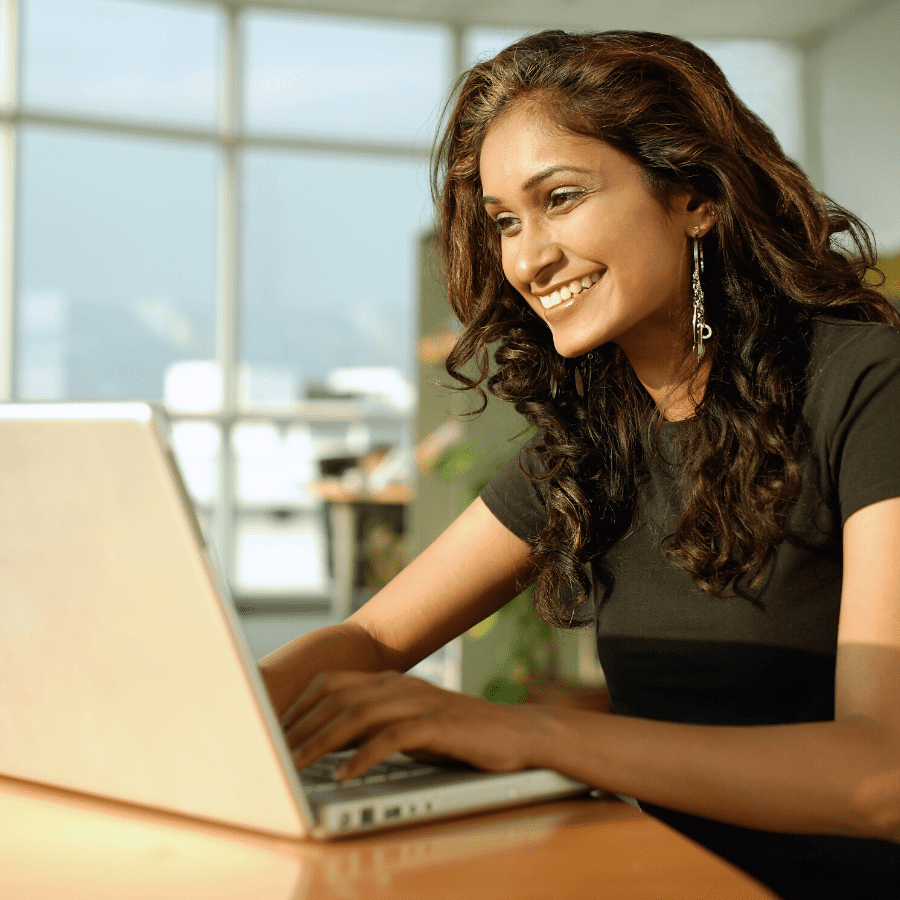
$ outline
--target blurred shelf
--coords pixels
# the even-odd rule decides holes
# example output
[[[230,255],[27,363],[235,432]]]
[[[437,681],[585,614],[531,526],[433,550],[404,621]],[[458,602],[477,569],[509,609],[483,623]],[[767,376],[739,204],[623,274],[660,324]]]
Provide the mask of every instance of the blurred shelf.
[[[349,486],[339,480],[320,480],[312,483],[312,491],[320,499],[335,503],[344,503],[403,504],[411,502],[415,495],[414,486],[404,483],[392,484],[378,491],[371,491],[361,487]]]

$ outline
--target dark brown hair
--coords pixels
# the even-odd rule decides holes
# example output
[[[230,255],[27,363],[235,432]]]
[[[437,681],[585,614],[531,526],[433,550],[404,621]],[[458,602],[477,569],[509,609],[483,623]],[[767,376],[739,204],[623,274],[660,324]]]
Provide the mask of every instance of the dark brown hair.
[[[667,35],[627,32],[578,34],[550,31],[525,38],[461,77],[434,158],[433,181],[439,212],[439,243],[450,301],[464,329],[446,364],[463,389],[487,390],[514,405],[539,432],[534,474],[547,504],[548,520],[532,550],[539,569],[536,606],[546,620],[564,626],[585,622],[586,564],[623,538],[632,520],[637,485],[645,473],[641,434],[659,414],[619,348],[609,343],[592,352],[590,389],[581,401],[572,388],[573,366],[555,352],[546,326],[503,277],[498,234],[483,210],[479,172],[480,149],[491,124],[515,103],[532,102],[563,130],[606,141],[642,166],[649,187],[662,202],[679,189],[714,205],[718,221],[704,241],[706,317],[715,334],[707,346],[711,366],[703,399],[680,439],[684,511],[673,534],[664,541],[667,556],[689,573],[699,588],[720,596],[729,587],[748,597],[785,534],[787,512],[800,487],[802,454],[796,440],[811,316],[823,314],[900,324],[900,316],[864,279],[875,262],[872,240],[863,223],[815,190],[797,165],[786,157],[768,127],[738,99],[713,59],[692,44]],[[489,376],[489,346],[498,343],[495,373]],[[564,386],[553,397],[552,382]]]

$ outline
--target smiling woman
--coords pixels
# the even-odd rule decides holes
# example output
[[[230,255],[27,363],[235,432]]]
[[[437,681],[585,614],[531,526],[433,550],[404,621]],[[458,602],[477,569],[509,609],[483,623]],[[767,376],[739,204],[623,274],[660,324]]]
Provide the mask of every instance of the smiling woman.
[[[695,427],[678,434],[687,502],[665,550],[703,588],[718,593],[737,578],[736,587],[760,573],[783,537],[786,507],[796,497],[801,477],[794,436],[806,373],[801,348],[809,344],[808,323],[817,311],[880,321],[899,321],[883,297],[860,282],[874,258],[866,226],[816,191],[762,121],[739,102],[716,64],[694,45],[661,35],[610,33],[597,39],[545,34],[521,42],[470,72],[440,148],[438,178],[449,295],[466,329],[447,362],[455,374],[473,357],[487,378],[487,343],[502,342],[489,388],[501,398],[518,403],[542,431],[548,451],[550,517],[540,553],[537,602],[548,618],[562,624],[582,616],[576,606],[555,615],[552,598],[563,583],[580,585],[575,602],[591,589],[580,558],[614,546],[628,529],[640,466],[640,435],[649,422],[689,418],[702,400]],[[676,283],[683,294],[668,305],[669,315],[682,315],[681,329],[658,316],[620,342],[612,337],[557,347],[545,340],[552,310],[522,309],[531,291],[508,265],[509,240],[483,211],[484,192],[492,138],[526,117],[535,133],[549,126],[545,142],[572,155],[600,141],[607,159],[629,160],[645,184],[644,203],[655,197],[656,221],[665,220],[678,239],[663,249],[658,226],[645,234],[631,214],[616,222],[592,223],[577,247],[619,234],[617,271],[633,279],[669,281],[659,304]],[[701,365],[695,365],[691,334],[693,238],[706,236],[696,251],[705,257],[703,318],[715,336]],[[564,401],[575,389],[576,373],[594,382],[585,408]],[[633,297],[602,306],[601,322],[615,308],[631,322]],[[601,503],[603,530],[591,527],[592,497]],[[856,250],[855,257],[832,250],[832,233]],[[551,164],[532,160],[529,179]],[[590,351],[590,365],[566,359]],[[564,207],[547,221],[568,221]],[[773,293],[790,298],[784,303],[766,302]],[[566,245],[551,239],[544,253]],[[522,153],[534,154],[536,145],[524,143]]]
[[[533,427],[534,436],[441,537],[346,623],[301,638],[264,660],[262,669],[299,765],[351,742],[360,746],[343,771],[350,778],[396,751],[447,754],[493,772],[543,766],[608,791],[638,798],[641,806],[746,869],[786,898],[893,898],[900,866],[900,469],[900,315],[864,280],[875,264],[866,226],[815,190],[761,121],[738,100],[713,60],[687,42],[662,35],[620,32],[590,35],[547,32],[524,39],[464,74],[437,151],[434,170],[448,293],[463,330],[447,366],[464,387],[509,400]],[[559,627],[592,624],[615,714],[537,706],[505,707],[439,689],[399,674],[534,583],[540,615]]]

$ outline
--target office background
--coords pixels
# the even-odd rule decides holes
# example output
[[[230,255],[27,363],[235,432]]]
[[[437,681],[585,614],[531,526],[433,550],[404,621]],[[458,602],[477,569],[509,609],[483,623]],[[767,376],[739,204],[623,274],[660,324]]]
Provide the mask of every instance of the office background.
[[[486,469],[485,443],[454,424],[449,403],[430,383],[452,329],[429,267],[428,151],[448,88],[457,73],[520,35],[543,27],[648,29],[675,33],[696,40],[720,62],[740,95],[764,118],[817,185],[872,226],[888,275],[896,279],[900,231],[900,1],[646,0],[625,6],[606,0],[505,0],[501,2],[342,0],[247,2],[240,0],[1,0],[0,22],[0,400],[151,399],[171,411],[175,445],[189,487],[258,656],[303,629],[334,620],[360,602],[455,508]],[[457,646],[433,661],[424,673],[450,687],[462,684],[463,655]],[[425,479],[443,486],[439,509],[421,507],[429,490],[414,491]]]

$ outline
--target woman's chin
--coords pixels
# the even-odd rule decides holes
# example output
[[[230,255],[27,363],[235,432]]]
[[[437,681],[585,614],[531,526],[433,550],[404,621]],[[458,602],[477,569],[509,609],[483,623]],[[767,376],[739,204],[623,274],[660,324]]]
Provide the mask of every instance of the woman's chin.
[[[554,338],[554,347],[557,353],[562,357],[568,359],[574,359],[580,357],[602,345],[606,341],[586,340],[558,339]]]

